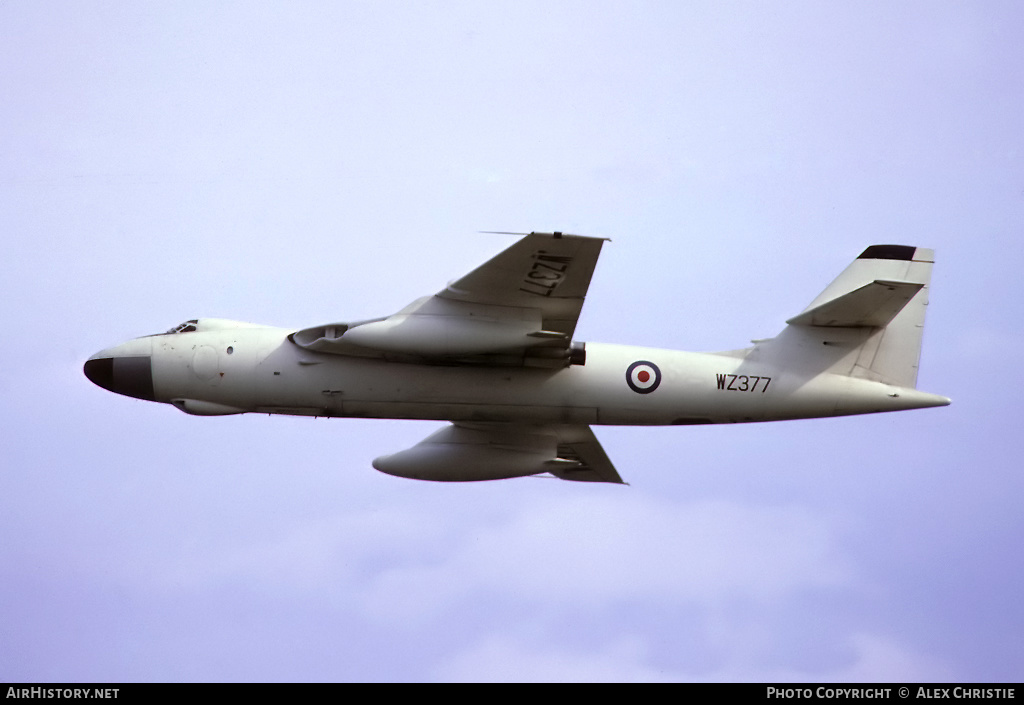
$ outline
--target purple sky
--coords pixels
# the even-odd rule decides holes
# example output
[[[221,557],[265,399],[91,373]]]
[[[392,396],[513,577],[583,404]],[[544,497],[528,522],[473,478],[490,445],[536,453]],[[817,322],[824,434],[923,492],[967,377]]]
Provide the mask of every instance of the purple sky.
[[[1024,251],[1024,10],[1019,3],[444,2],[238,3],[0,3],[0,204],[4,241],[0,424],[0,681],[265,680],[494,680],[1019,681],[1024,665],[1021,379],[1014,360],[1024,344],[1021,275]],[[576,338],[694,350],[732,349],[777,332],[868,244],[900,243],[937,249],[919,387],[954,398],[949,408],[889,415],[742,426],[594,429],[630,487],[526,479],[467,485],[420,483],[381,475],[369,461],[423,439],[438,423],[245,416],[206,419],[104,392],[86,381],[80,366],[96,350],[200,315],[296,327],[387,315],[465,273],[514,240],[477,230],[559,230],[611,237],[598,266]]]

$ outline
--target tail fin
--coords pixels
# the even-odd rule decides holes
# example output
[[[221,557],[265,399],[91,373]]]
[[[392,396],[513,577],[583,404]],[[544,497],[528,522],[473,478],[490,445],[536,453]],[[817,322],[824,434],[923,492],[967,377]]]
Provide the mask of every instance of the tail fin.
[[[935,254],[929,249],[898,245],[875,245],[868,248],[821,293],[802,313],[787,321],[788,327],[776,338],[758,343],[753,354],[767,361],[772,361],[789,370],[811,376],[826,372],[862,378],[909,388],[916,387],[925,313],[928,302],[928,287]]]

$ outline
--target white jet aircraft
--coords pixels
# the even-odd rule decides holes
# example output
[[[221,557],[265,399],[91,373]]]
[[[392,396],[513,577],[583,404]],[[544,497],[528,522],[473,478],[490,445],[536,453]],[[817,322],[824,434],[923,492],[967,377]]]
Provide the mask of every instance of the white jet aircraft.
[[[547,473],[566,480],[623,482],[589,426],[594,425],[680,425],[766,421],[884,412],[949,405],[949,398],[915,390],[933,251],[899,244],[869,247],[775,338],[757,341],[746,349],[711,354],[573,341],[577,321],[604,239],[556,233],[531,233],[461,279],[387,317],[293,330],[218,319],[192,319],[165,333],[141,337],[97,353],[84,364],[85,375],[98,386],[130,397],[167,403],[193,415],[223,415],[249,412],[317,416],[443,420],[452,422],[413,447],[372,461],[377,470],[400,477],[441,481],[493,480]]]

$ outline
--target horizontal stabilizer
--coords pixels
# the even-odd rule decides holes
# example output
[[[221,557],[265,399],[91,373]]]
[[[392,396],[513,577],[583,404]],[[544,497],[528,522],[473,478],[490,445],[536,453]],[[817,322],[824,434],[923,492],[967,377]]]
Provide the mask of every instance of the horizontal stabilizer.
[[[888,325],[925,285],[920,282],[876,280],[855,290],[810,309],[787,321],[791,325],[830,327],[882,328]]]

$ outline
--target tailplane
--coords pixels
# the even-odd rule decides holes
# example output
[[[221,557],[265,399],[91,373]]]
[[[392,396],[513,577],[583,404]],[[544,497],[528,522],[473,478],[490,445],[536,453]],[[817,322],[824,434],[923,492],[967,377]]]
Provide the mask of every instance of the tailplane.
[[[776,338],[758,343],[752,354],[797,373],[812,376],[826,372],[871,380],[908,388],[916,387],[929,282],[934,261],[934,250],[900,245],[875,245],[868,248],[821,293],[803,312],[787,321],[787,328]]]

